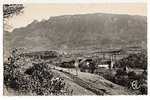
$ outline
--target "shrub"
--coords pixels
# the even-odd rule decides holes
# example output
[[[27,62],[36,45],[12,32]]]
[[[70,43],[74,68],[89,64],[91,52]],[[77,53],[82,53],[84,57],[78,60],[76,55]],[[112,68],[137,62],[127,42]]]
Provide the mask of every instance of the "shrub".
[[[148,89],[147,91],[147,86],[141,86],[140,90],[140,94],[145,95],[147,95]]]
[[[17,92],[24,95],[31,93],[33,96],[33,94],[38,95],[59,95],[59,94],[63,95],[62,89],[63,90],[65,86],[65,83],[63,79],[59,77],[55,78],[54,79],[54,74],[51,70],[47,65],[47,64],[42,62],[40,63],[33,63],[31,67],[30,65],[30,68],[26,69],[26,71],[24,72],[21,67],[17,62],[16,64],[16,59],[15,61],[13,57],[10,60],[12,61],[9,63],[4,63],[4,84],[8,87],[13,89]]]
[[[130,81],[129,81],[127,72],[123,70],[119,69],[116,71],[116,72],[114,80],[114,83],[125,86],[128,86]]]
[[[119,69],[116,71],[116,75],[114,76],[118,76],[116,77],[126,75],[128,74],[124,71],[120,69]]]
[[[135,72],[133,71],[132,71],[128,73],[128,78],[131,79],[136,79],[137,76]]]
[[[54,80],[53,74],[48,68],[45,64],[41,63],[37,63],[39,64],[33,64],[33,66],[25,71],[26,72],[22,74],[19,70],[14,68],[15,69],[8,70],[8,72],[7,73],[5,69],[4,76],[4,83],[8,86],[16,91],[17,91],[22,94],[31,93],[33,93],[37,95],[48,95],[52,94],[56,95],[61,94],[61,90],[64,88],[65,84],[63,80],[61,79]],[[10,73],[13,72],[13,74]],[[9,73],[11,74],[8,74]]]

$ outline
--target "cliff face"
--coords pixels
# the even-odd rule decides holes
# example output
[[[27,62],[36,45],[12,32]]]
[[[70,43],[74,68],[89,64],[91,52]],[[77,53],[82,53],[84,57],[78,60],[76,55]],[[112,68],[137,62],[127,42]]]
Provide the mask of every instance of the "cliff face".
[[[110,14],[97,13],[96,14],[92,14],[70,15],[66,15],[62,16],[52,17],[48,20],[42,21],[40,22],[34,21],[26,27],[22,28],[15,29],[14,31],[10,33],[8,32],[4,32],[4,49],[6,49],[16,47],[24,47],[28,49],[37,50],[43,50],[61,48],[65,48],[70,49],[68,48],[93,47],[93,46],[100,47],[118,47],[122,46],[123,47],[129,45],[136,45],[141,46],[145,48],[146,47],[147,35],[147,18],[143,16],[132,16],[128,15]]]

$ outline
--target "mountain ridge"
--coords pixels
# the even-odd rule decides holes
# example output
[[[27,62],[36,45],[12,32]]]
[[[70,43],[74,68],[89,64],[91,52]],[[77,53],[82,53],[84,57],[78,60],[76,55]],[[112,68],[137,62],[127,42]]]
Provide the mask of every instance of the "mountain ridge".
[[[5,32],[4,30],[4,47],[6,47],[6,49],[11,48],[23,47],[29,49],[33,50],[37,50],[60,49],[71,49],[75,48],[92,47],[93,46],[101,48],[119,47],[123,47],[129,45],[137,45],[141,46],[146,47],[147,31],[147,17],[143,16],[132,15],[118,14],[117,14],[116,14],[94,13],[96,14],[87,14],[67,15],[63,15],[54,17],[50,17],[48,20],[38,21],[34,21],[25,27],[15,29],[11,32]]]

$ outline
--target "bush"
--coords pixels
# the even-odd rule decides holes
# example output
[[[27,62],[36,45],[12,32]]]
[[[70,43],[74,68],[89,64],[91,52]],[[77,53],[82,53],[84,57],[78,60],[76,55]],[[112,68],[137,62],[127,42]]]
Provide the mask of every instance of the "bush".
[[[128,74],[124,71],[120,69],[119,68],[116,72],[116,74],[115,76],[119,77],[117,76],[123,76]]]
[[[64,80],[60,77],[54,78],[54,74],[51,70],[47,65],[46,63],[33,63],[31,67],[30,65],[30,68],[26,69],[26,71],[24,72],[19,64],[17,63],[16,62],[12,56],[9,63],[4,63],[4,84],[8,87],[13,89],[17,92],[24,95],[31,93],[33,96],[33,94],[38,95],[59,95],[59,94],[63,95],[62,89],[63,90],[64,90],[65,84]]]
[[[135,72],[133,71],[132,71],[128,73],[128,78],[131,79],[136,79],[137,76]]]
[[[123,70],[119,69],[116,71],[115,77],[113,82],[120,85],[127,86],[129,85],[130,81],[129,81],[127,72]]]
[[[145,95],[147,95],[148,89],[147,91],[147,86],[141,86],[140,90],[140,94]]]
[[[56,79],[53,76],[53,74],[48,68],[45,64],[41,63],[38,64],[33,64],[33,66],[25,71],[26,72],[22,74],[19,70],[14,68],[15,69],[9,70],[7,73],[5,69],[4,76],[4,82],[6,86],[8,86],[16,91],[17,91],[22,94],[31,93],[33,93],[37,95],[48,95],[52,94],[56,95],[61,94],[61,90],[64,88],[65,84],[63,80],[61,79],[54,80]],[[10,73],[13,72],[13,74]],[[8,74],[9,73],[11,74]]]

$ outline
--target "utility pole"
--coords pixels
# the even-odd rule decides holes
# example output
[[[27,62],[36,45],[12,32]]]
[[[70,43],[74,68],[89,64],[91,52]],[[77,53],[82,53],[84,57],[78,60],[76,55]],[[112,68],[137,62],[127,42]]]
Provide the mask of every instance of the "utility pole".
[[[75,63],[76,76],[78,76],[78,70],[79,66],[79,62],[76,58]]]

